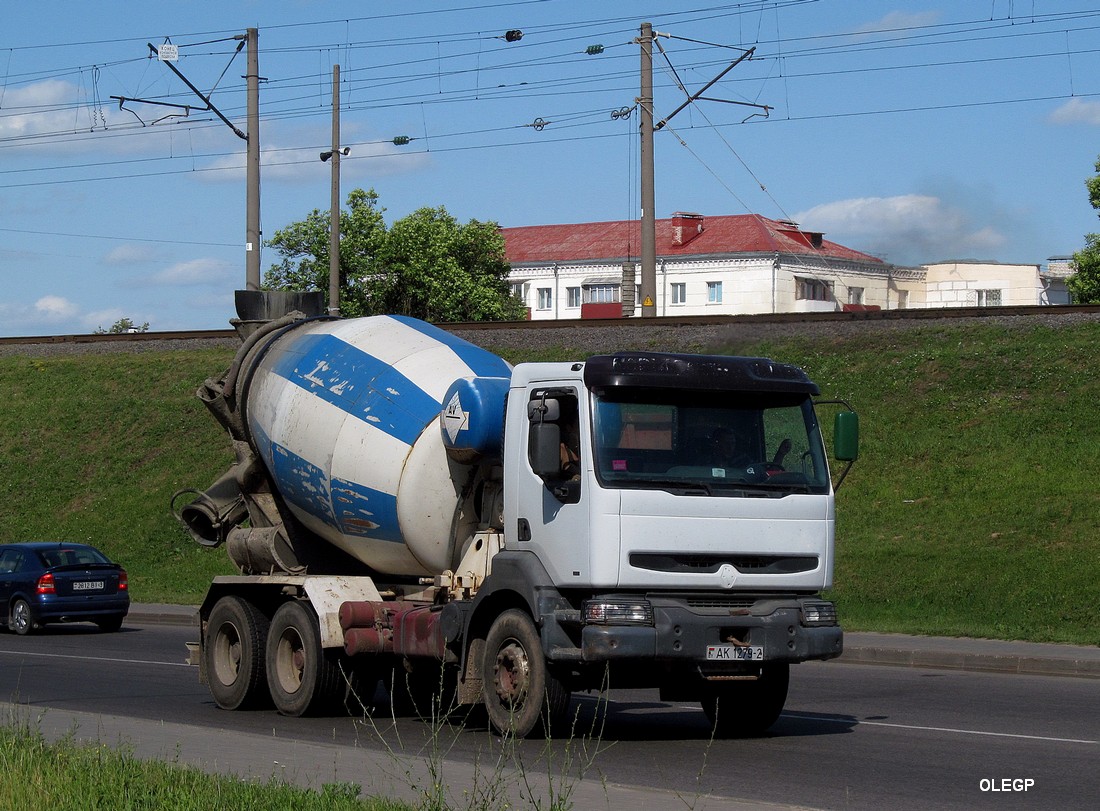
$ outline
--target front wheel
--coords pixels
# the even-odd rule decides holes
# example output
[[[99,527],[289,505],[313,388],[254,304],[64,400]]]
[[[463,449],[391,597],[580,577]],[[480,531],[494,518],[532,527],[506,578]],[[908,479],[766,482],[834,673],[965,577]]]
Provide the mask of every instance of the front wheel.
[[[204,663],[208,686],[216,704],[222,709],[233,710],[256,706],[265,702],[267,698],[264,649],[269,621],[252,603],[239,597],[222,597],[214,606],[207,621],[203,649]]]
[[[518,737],[527,737],[537,730],[548,736],[565,726],[571,694],[561,681],[548,669],[537,630],[529,616],[521,610],[509,610],[500,615],[491,626],[486,640],[483,664],[483,699],[491,725],[500,734],[513,734]]]
[[[293,600],[282,605],[273,615],[267,639],[266,662],[268,687],[276,708],[281,714],[289,716],[317,715],[336,710],[342,703],[348,690],[348,683],[340,667],[339,652],[325,651],[321,645],[318,621],[309,606],[299,600]]]
[[[29,603],[25,600],[19,597],[12,605],[10,612],[9,627],[16,633],[20,635],[27,635],[36,629],[38,625],[34,618],[33,612]]]
[[[719,681],[705,683],[701,705],[718,738],[757,736],[763,734],[779,718],[785,703],[789,682],[789,664],[785,662],[775,662],[762,665],[759,679],[746,681]]]

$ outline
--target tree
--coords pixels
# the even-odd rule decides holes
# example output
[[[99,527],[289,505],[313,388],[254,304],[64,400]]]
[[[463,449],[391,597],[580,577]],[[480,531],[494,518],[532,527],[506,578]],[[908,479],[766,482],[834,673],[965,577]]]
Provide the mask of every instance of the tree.
[[[1091,233],[1086,235],[1086,246],[1080,251],[1073,254],[1071,265],[1076,272],[1065,281],[1075,303],[1084,304],[1100,304],[1100,234]],[[1090,203],[1094,209],[1100,210],[1100,158],[1094,166],[1098,174],[1084,181],[1089,194]]]
[[[376,311],[416,316],[431,321],[450,321],[512,320],[524,317],[524,307],[511,295],[507,276],[510,268],[506,261],[504,239],[495,223],[472,220],[463,226],[442,207],[424,207],[394,223],[388,233],[380,257],[378,272],[367,281],[368,295]]]
[[[115,322],[109,329],[105,329],[100,326],[92,334],[112,334],[135,333],[143,333],[148,331],[150,326],[148,322],[143,323],[141,326],[137,326],[132,319],[125,317]]]
[[[381,208],[377,207],[378,196],[372,189],[368,192],[356,188],[347,197],[347,210],[340,211],[340,309],[343,314],[354,317],[371,313],[361,280],[373,272],[374,261],[385,239],[386,230]],[[330,213],[314,209],[304,221],[293,223],[277,232],[267,244],[283,256],[281,263],[271,266],[264,276],[265,288],[278,290],[321,291],[328,307],[330,265],[329,254]]]
[[[376,192],[357,189],[348,195],[348,211],[341,211],[340,276],[341,313],[348,316],[389,313],[409,315],[432,321],[502,320],[523,318],[525,309],[510,294],[503,238],[496,223],[473,220],[463,226],[443,208],[421,208],[386,229]],[[329,216],[315,209],[306,219],[280,230],[268,244],[284,257],[265,274],[265,285],[268,289],[322,291],[327,299],[329,271]]]

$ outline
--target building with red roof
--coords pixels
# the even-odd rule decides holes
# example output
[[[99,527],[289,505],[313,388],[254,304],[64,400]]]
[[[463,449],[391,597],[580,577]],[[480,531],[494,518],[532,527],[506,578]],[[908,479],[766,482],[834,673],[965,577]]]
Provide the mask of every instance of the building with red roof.
[[[812,311],[851,308],[895,308],[906,305],[920,273],[896,268],[877,258],[825,239],[822,233],[804,230],[794,223],[754,215],[708,216],[682,212],[656,222],[657,296],[655,303],[658,315],[737,314]],[[613,317],[640,313],[640,306],[634,306],[640,280],[640,223],[636,221],[607,222],[503,228],[514,293],[525,301],[533,319]]]

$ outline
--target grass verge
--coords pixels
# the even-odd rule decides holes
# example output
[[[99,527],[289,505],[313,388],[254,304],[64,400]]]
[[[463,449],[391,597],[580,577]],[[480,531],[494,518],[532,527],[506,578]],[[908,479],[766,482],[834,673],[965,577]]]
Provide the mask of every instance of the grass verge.
[[[273,780],[260,782],[209,774],[181,764],[140,760],[127,751],[100,744],[83,744],[66,737],[52,744],[29,725],[18,723],[0,728],[0,808],[18,811],[46,808],[60,808],[78,811],[97,809],[173,809],[177,811],[234,811],[255,810],[318,811],[410,811],[410,806],[390,800],[375,798],[358,799],[359,786],[351,783],[326,784],[317,792]]]

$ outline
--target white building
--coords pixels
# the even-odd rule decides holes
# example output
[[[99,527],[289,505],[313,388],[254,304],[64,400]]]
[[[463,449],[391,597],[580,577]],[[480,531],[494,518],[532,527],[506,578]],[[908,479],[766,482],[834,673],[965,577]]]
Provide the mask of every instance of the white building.
[[[1068,303],[1063,276],[1056,268],[1042,275],[1037,265],[1012,265],[984,262],[947,262],[916,268],[903,268],[827,240],[819,232],[805,231],[792,222],[773,220],[756,215],[713,216],[679,213],[656,223],[657,269],[656,315],[752,314],[846,310]],[[640,224],[636,221],[609,222],[503,228],[513,292],[527,305],[532,319],[602,318],[641,314],[635,305],[640,284]]]

